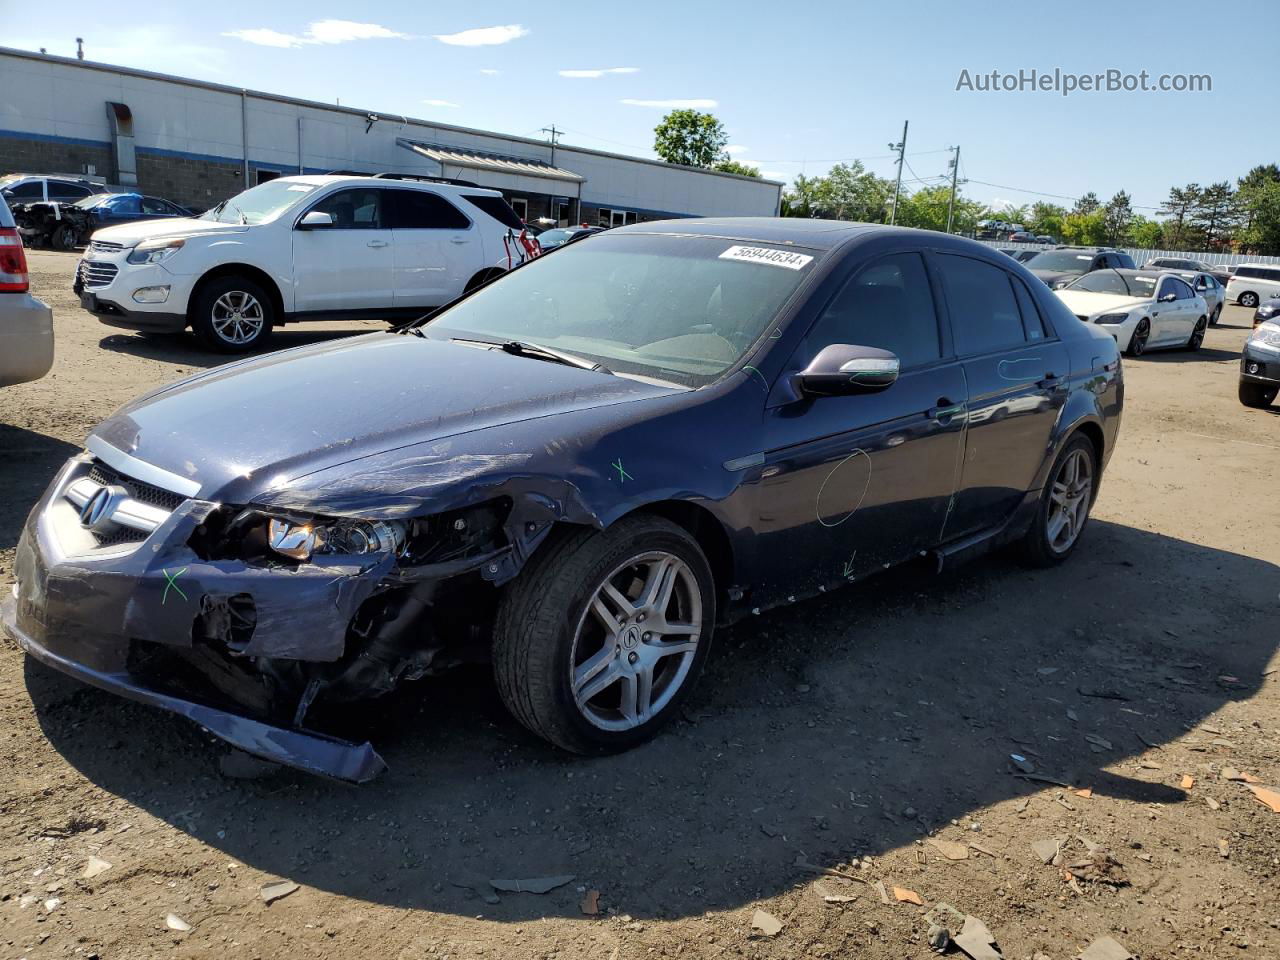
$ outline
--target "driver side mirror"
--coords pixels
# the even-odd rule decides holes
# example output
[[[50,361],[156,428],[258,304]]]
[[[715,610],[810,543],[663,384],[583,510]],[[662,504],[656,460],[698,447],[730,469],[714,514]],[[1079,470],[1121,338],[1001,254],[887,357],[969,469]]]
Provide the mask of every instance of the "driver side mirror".
[[[1170,292],[1159,297],[1159,302],[1174,302],[1177,298],[1176,293]]]
[[[833,396],[877,392],[886,389],[895,383],[900,371],[900,361],[894,353],[879,348],[842,344],[832,344],[820,351],[807,368],[796,375],[796,385],[800,394],[812,396]]]
[[[334,220],[332,214],[325,212],[313,210],[305,214],[298,225],[298,229],[303,230],[308,230],[333,226]]]

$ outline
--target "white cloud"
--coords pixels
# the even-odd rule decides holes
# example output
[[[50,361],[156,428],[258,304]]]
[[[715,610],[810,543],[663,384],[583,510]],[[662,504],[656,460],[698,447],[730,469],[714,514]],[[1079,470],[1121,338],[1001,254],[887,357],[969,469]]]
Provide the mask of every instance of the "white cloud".
[[[631,67],[610,67],[612,68],[589,69],[568,69],[558,71],[560,76],[568,78],[598,78],[606,75],[633,74],[639,72],[639,68]]]
[[[303,35],[286,34],[269,28],[249,28],[225,32],[223,36],[233,37],[255,45],[279,48],[292,48],[316,44],[337,44],[358,40],[391,38],[406,39],[408,35],[391,30],[381,25],[343,20],[330,19],[310,23]]]
[[[761,176],[766,179],[785,181],[789,179],[789,175],[780,171],[767,171],[761,171]]]
[[[441,99],[425,99],[420,102],[430,107],[445,108],[457,108],[461,105],[453,102]]]
[[[528,34],[529,30],[520,24],[471,29],[448,35],[435,35],[435,39],[445,44],[459,46],[480,46],[505,44]]]
[[[86,59],[93,61],[200,78],[215,76],[221,79],[231,64],[228,52],[221,46],[190,42],[190,33],[167,26],[148,26],[95,29],[85,48]],[[34,51],[44,47],[55,55],[74,57],[76,52],[73,38],[66,35],[15,34],[7,31],[3,41],[5,46]]]
[[[480,69],[479,73],[486,76],[496,76],[500,75],[502,71],[495,69]]]
[[[750,148],[742,145],[731,144],[725,147],[725,151],[732,156],[734,156],[750,152]]]
[[[625,105],[669,109],[710,109],[718,106],[718,101],[711,99],[635,99],[628,98],[618,101]]]

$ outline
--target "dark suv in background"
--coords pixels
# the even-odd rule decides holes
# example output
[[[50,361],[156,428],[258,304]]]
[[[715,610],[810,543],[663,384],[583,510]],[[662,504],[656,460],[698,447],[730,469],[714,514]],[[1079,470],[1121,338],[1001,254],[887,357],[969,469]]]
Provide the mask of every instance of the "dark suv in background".
[[[1113,248],[1060,246],[1056,249],[1045,251],[1027,261],[1025,266],[1052,289],[1064,286],[1075,278],[1091,271],[1103,269],[1134,269],[1135,265],[1131,257]]]
[[[82,177],[71,175],[53,175],[49,176],[14,173],[0,176],[0,193],[9,204],[49,201],[74,202],[93,195],[108,192],[105,186]]]

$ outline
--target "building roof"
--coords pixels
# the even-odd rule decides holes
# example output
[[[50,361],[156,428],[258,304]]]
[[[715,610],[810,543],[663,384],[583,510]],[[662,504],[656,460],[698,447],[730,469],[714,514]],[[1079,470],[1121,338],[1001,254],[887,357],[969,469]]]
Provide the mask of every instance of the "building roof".
[[[419,155],[440,163],[473,169],[581,183],[585,178],[571,171],[540,160],[472,150],[466,150],[397,137],[397,144],[410,150]]]

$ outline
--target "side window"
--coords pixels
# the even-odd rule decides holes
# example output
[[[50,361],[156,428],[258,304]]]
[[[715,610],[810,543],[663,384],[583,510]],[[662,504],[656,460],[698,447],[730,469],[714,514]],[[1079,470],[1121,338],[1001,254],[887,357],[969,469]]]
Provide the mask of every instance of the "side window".
[[[1280,282],[1280,270],[1272,269],[1266,269],[1259,272],[1262,274],[1262,278],[1270,282]]]
[[[1174,280],[1174,288],[1179,300],[1187,300],[1195,298],[1195,294],[1191,287],[1185,282],[1181,280]]]
[[[380,229],[382,224],[381,205],[382,191],[376,188],[356,188],[345,190],[341,190],[323,199],[307,212],[316,211],[330,214],[334,221],[333,228],[342,229]]]
[[[141,212],[140,202],[140,198],[135,195],[124,195],[113,199],[106,204],[112,213],[119,215],[137,214]]]
[[[952,255],[939,255],[937,259],[944,281],[957,354],[962,356],[977,355],[1017,346],[1026,342],[1021,315],[1014,294],[1010,275],[995,266],[970,258]]]
[[[26,201],[43,199],[43,189],[40,181],[31,181],[11,188],[6,192],[15,200]]]
[[[1100,255],[1094,259],[1090,267],[1090,271],[1095,270],[1103,269],[1111,265],[1105,255]]]
[[[394,189],[385,191],[384,197],[387,207],[385,220],[392,229],[440,229],[463,230],[470,228],[471,221],[446,199],[436,193],[423,190]]]
[[[168,208],[164,201],[155,198],[145,197],[141,200],[142,213],[156,215],[167,215],[171,212]]]
[[[801,348],[804,358],[810,359],[826,346],[837,343],[875,347],[892,351],[897,355],[904,369],[929,363],[942,357],[938,324],[928,277],[921,256],[915,252],[884,256],[861,269],[840,291],[828,305],[808,333]]]
[[[1030,341],[1036,341],[1044,339],[1047,335],[1042,315],[1024,284],[1018,278],[1013,278],[1012,283],[1016,300],[1022,317],[1026,339]]]
[[[1176,298],[1177,292],[1175,286],[1176,281],[1172,277],[1167,277],[1161,282],[1157,298],[1157,302],[1161,301],[1166,297],[1173,293]]]

